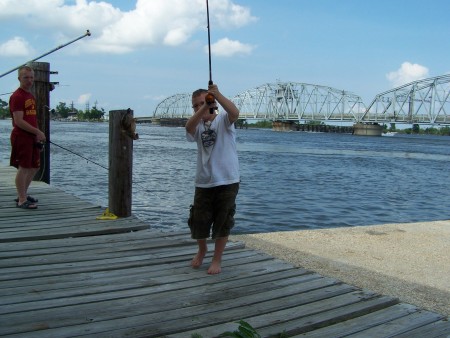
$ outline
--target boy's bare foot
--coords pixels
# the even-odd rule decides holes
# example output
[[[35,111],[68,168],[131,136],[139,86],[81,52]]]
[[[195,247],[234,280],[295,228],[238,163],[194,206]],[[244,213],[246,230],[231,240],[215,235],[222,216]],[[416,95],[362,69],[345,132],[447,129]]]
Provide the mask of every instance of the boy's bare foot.
[[[221,262],[219,261],[215,261],[214,258],[209,268],[208,269],[207,273],[210,274],[219,274],[221,271]]]
[[[202,265],[204,257],[205,257],[206,253],[207,252],[201,252],[199,251],[194,257],[191,262],[191,266],[194,268],[198,268]]]

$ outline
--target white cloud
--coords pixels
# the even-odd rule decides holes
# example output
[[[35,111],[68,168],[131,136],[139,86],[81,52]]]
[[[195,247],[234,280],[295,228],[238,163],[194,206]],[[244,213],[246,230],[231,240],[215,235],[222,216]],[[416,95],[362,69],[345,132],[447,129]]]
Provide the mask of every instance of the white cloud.
[[[392,87],[397,87],[418,80],[426,78],[429,76],[429,71],[427,67],[417,64],[413,64],[409,62],[404,62],[398,70],[390,72],[386,75],[387,79],[391,82]]]
[[[216,19],[218,24],[222,27],[229,27],[238,28],[246,25],[253,22],[257,21],[257,18],[252,16],[249,8],[245,7],[235,4],[228,0],[221,0],[219,1],[215,1],[211,7],[210,5],[210,17]]]
[[[159,102],[163,100],[168,97],[170,96],[168,95],[144,95],[143,99],[144,98],[146,100],[151,100]]]
[[[13,57],[26,57],[32,55],[34,51],[26,40],[20,37],[15,37],[11,39],[0,45],[0,56]]]
[[[17,0],[0,0],[0,20],[6,24],[8,20],[23,20],[23,25],[33,29],[35,34],[48,34],[49,29],[54,31],[53,37],[60,42],[66,42],[89,29],[93,35],[77,43],[76,48],[91,52],[122,53],[127,53],[137,49],[160,44],[171,46],[176,46],[187,42],[195,33],[206,29],[206,4],[204,0],[137,0],[134,8],[128,11],[122,11],[106,1],[97,1],[77,0],[73,1],[55,0],[21,0],[19,7]],[[253,22],[257,19],[251,16],[249,8],[237,5],[230,0],[215,0],[210,8],[210,21],[217,27],[238,28]]]
[[[92,94],[91,93],[87,93],[85,94],[81,94],[78,98],[77,103],[80,104],[84,104],[88,103],[90,98],[91,98]]]
[[[251,45],[242,43],[238,41],[227,39],[229,38],[224,38],[211,45],[211,53],[217,56],[230,57],[236,55],[246,55],[250,54],[255,47]],[[208,46],[206,46],[204,51],[208,52]]]

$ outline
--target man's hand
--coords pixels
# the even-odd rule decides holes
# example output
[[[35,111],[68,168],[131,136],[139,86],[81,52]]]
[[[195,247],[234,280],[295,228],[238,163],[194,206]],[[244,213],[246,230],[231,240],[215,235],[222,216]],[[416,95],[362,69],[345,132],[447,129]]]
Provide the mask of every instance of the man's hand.
[[[37,134],[36,132],[36,141],[41,143],[45,143],[46,141],[46,137],[44,133],[41,131],[39,129]]]

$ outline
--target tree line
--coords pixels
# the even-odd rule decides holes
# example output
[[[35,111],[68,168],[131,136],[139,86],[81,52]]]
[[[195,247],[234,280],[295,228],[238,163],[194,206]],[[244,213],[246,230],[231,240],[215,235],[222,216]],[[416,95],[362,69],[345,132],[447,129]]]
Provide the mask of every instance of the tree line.
[[[385,133],[388,132],[394,132],[406,134],[418,134],[435,135],[450,136],[450,127],[448,126],[442,126],[438,128],[434,127],[428,127],[424,128],[422,127],[418,124],[414,124],[413,123],[412,128],[408,128],[400,130],[395,128],[395,123],[391,123],[389,128],[386,124],[382,126]]]
[[[97,108],[96,104],[92,108],[88,108],[84,110],[78,110],[72,106],[68,106],[65,102],[59,102],[55,109],[51,109],[50,114],[52,119],[66,119],[70,118],[79,121],[98,121],[103,120],[106,113],[103,108]],[[383,127],[384,132],[394,132],[410,134],[425,134],[450,136],[450,126],[432,127],[421,128],[419,124],[413,124],[412,128],[409,128],[401,130],[396,128],[395,123],[391,123],[390,126],[384,124]],[[272,128],[272,121],[264,120],[253,123],[245,123],[245,128],[250,128],[254,127],[259,128]],[[9,107],[8,103],[0,98],[0,119],[5,119],[10,117]],[[310,121],[309,124],[319,124],[324,122],[316,121]]]
[[[52,109],[51,112],[52,118],[59,118],[66,119],[70,117],[76,118],[76,120],[81,121],[96,121],[103,120],[105,113],[104,107],[99,109],[95,104],[92,108],[88,108],[84,110],[78,110],[72,106],[68,106],[65,102],[59,102],[55,109]]]
[[[96,104],[92,108],[88,108],[84,110],[79,110],[73,107],[69,106],[63,102],[59,102],[55,109],[50,109],[50,115],[51,119],[67,119],[69,118],[80,121],[99,121],[104,119],[105,112],[104,108],[97,108]],[[8,102],[0,99],[0,119],[5,119],[10,117],[9,106]]]
[[[397,129],[395,123],[390,123],[390,127],[386,124],[383,125],[383,133],[392,132],[396,132],[400,134],[420,134],[435,135],[450,136],[450,126],[432,127],[422,127],[418,124],[413,124],[411,128],[401,129]],[[272,120],[265,120],[259,121],[252,123],[247,123],[247,121],[239,120],[238,127],[241,127],[245,125],[246,128],[265,128],[272,129]],[[326,124],[321,121],[309,121],[305,124],[313,126]]]

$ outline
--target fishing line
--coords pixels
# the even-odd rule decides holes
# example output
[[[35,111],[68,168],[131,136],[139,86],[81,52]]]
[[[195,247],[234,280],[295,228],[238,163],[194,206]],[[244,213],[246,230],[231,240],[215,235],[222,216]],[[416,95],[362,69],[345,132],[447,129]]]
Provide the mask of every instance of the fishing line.
[[[109,168],[106,167],[79,154],[73,151],[51,141],[46,141],[62,149],[67,151],[72,154],[84,159],[85,160],[98,166],[108,171],[109,173]],[[135,185],[145,191],[149,189],[145,187],[138,183],[134,182],[131,184]]]
[[[50,143],[64,150],[68,151],[68,152],[80,157],[81,158],[85,159],[85,160],[105,169],[108,171],[110,170],[107,167],[103,166],[100,164],[85,157],[73,151],[55,143],[52,141],[47,141]]]

